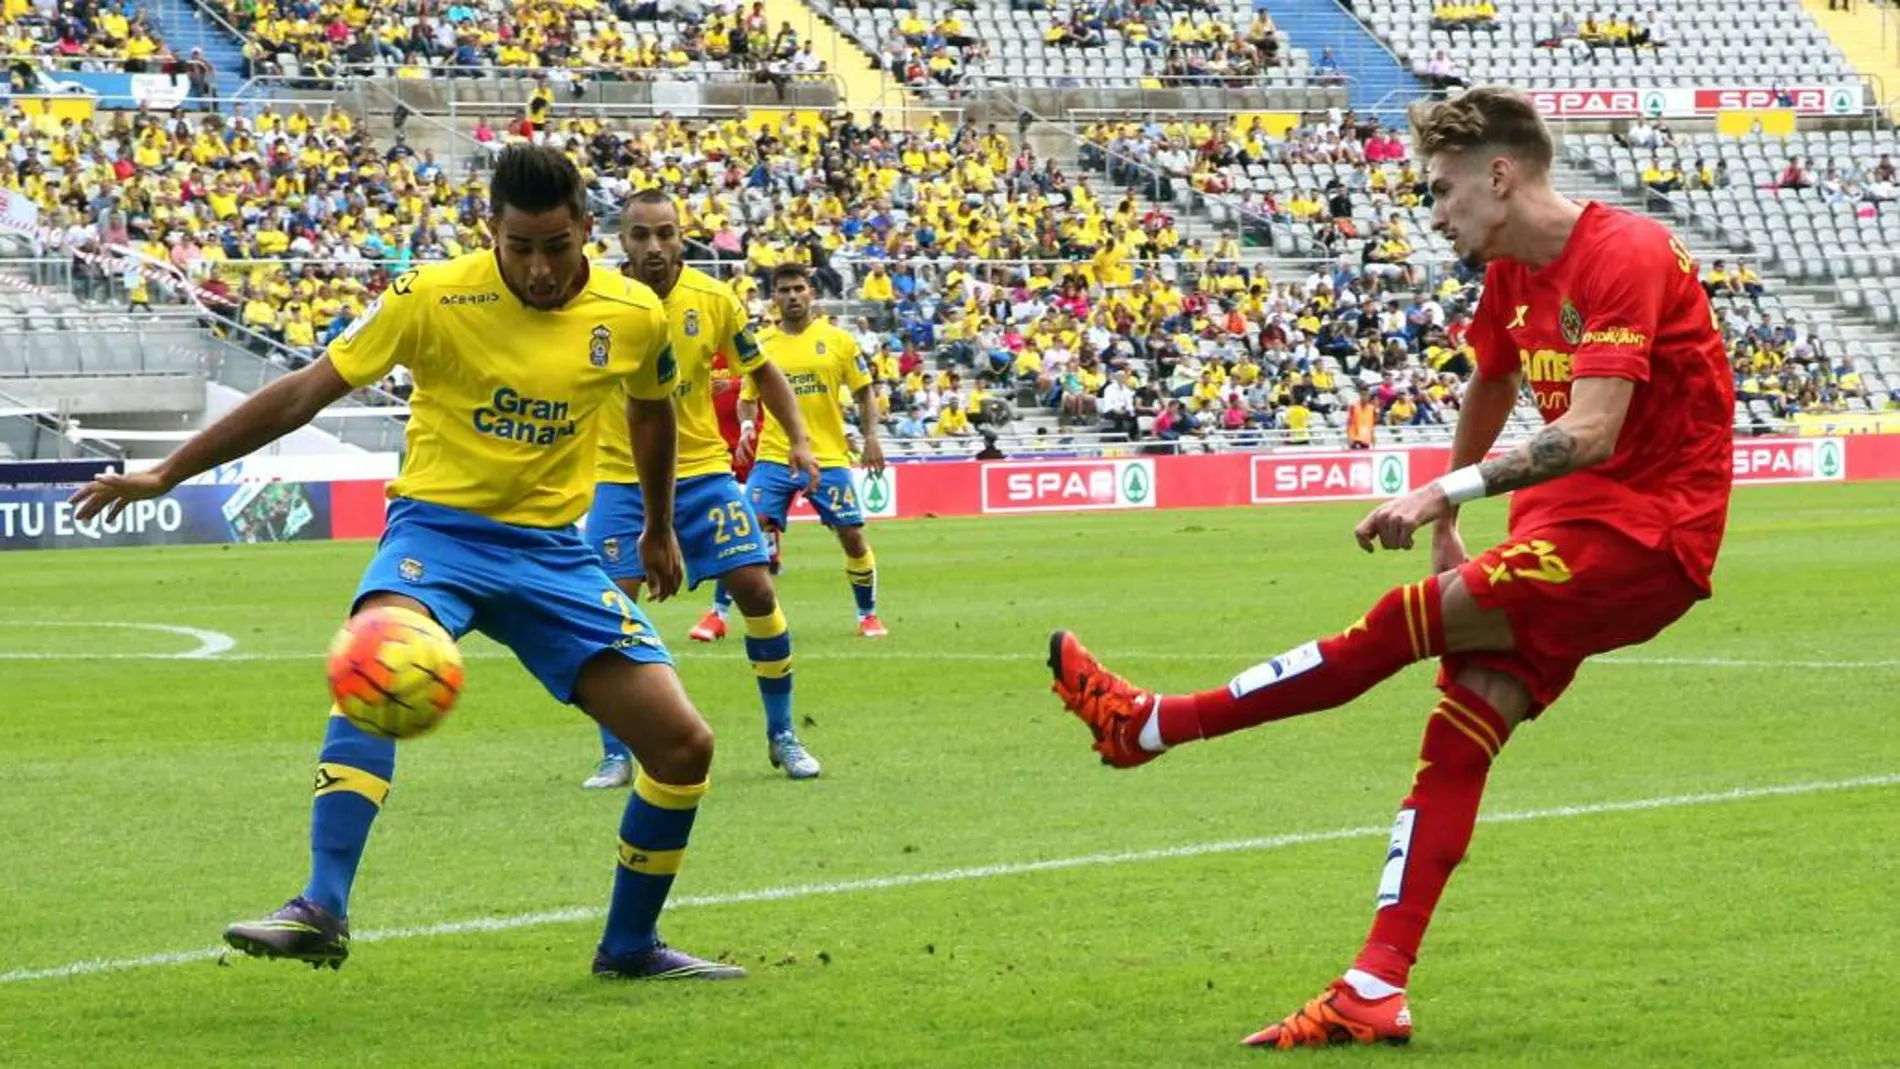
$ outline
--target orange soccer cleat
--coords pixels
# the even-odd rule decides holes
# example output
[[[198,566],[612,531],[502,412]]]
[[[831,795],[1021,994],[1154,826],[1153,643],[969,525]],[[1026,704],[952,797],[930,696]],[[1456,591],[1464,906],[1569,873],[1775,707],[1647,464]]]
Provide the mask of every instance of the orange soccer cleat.
[[[1406,1044],[1412,1037],[1412,1020],[1403,991],[1376,999],[1364,999],[1342,980],[1338,980],[1292,1015],[1249,1036],[1243,1041],[1244,1045],[1285,1049],[1343,1044]]]
[[[1143,749],[1139,742],[1140,733],[1154,707],[1154,693],[1136,687],[1103,667],[1069,631],[1057,631],[1051,635],[1048,665],[1056,677],[1051,689],[1061,698],[1066,708],[1088,725],[1096,740],[1093,747],[1107,764],[1120,768],[1132,768],[1152,760],[1160,754]]]
[[[688,633],[688,638],[695,642],[710,643],[723,639],[727,632],[727,624],[725,618],[716,610],[709,610],[705,615]]]
[[[889,633],[874,612],[859,618],[858,632],[861,638],[872,639],[886,637]]]

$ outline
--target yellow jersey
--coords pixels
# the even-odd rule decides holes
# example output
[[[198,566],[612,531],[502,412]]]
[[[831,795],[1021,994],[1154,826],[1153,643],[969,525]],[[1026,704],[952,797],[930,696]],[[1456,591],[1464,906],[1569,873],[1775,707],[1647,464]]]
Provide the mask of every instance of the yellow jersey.
[[[778,367],[789,381],[820,467],[845,467],[849,461],[840,388],[850,394],[871,384],[869,369],[853,335],[824,319],[814,319],[800,332],[792,335],[773,325],[760,333],[759,344],[765,357]],[[782,464],[789,462],[789,441],[783,428],[774,421],[763,421],[757,459]],[[757,390],[749,377],[742,386],[741,401],[757,402]]]
[[[431,502],[518,526],[553,528],[575,523],[592,503],[598,426],[604,408],[622,414],[627,396],[656,400],[670,396],[677,375],[661,300],[644,284],[595,268],[580,294],[557,310],[528,308],[505,286],[494,251],[484,250],[401,274],[327,350],[339,374],[354,387],[376,383],[400,362],[414,379],[404,465],[387,496]]]
[[[731,457],[721,432],[713,402],[713,361],[720,352],[726,352],[732,373],[749,375],[765,362],[749,327],[748,316],[730,286],[690,266],[684,266],[672,290],[662,299],[668,319],[670,339],[679,374],[674,391],[678,423],[677,479],[730,471]],[[638,482],[625,415],[603,421],[596,479],[601,482],[634,484]]]

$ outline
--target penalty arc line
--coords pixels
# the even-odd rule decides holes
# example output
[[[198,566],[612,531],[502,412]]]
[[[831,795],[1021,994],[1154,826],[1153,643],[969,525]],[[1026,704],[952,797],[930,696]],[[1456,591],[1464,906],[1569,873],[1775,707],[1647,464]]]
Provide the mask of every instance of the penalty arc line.
[[[1305,845],[1387,837],[1391,828],[1381,824],[1135,851],[1093,854],[1026,862],[1011,862],[851,880],[679,897],[668,903],[668,909],[700,908],[834,896],[1058,871],[1247,852],[1261,852]],[[1850,778],[1563,806],[1480,815],[1481,824],[1509,824],[1639,812],[1864,789],[1900,786],[1900,772]],[[354,942],[375,942],[509,931],[601,919],[606,911],[597,907],[576,907],[542,912],[365,931],[354,936]],[[66,978],[215,960],[230,952],[222,947],[112,959],[91,959],[61,966],[0,972],[0,985]]]

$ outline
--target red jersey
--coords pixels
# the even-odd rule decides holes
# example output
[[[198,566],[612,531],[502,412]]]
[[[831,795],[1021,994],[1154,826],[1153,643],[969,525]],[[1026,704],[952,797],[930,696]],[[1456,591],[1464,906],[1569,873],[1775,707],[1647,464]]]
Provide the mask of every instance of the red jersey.
[[[1719,328],[1690,253],[1658,222],[1618,209],[1590,202],[1558,258],[1539,271],[1513,261],[1492,262],[1469,336],[1483,377],[1496,378],[1522,372],[1547,423],[1568,412],[1573,379],[1591,377],[1620,377],[1636,384],[1614,455],[1596,467],[1515,492],[1509,523],[1514,532],[1545,524],[1587,520],[1608,524],[1649,547],[1664,548],[1680,562],[1689,578],[1706,593],[1723,534],[1732,480],[1734,387]]]
[[[725,352],[719,352],[714,355],[710,368],[710,380],[713,406],[721,435],[730,451],[736,449],[739,436],[739,421],[737,412],[741,383],[739,377],[731,371]]]

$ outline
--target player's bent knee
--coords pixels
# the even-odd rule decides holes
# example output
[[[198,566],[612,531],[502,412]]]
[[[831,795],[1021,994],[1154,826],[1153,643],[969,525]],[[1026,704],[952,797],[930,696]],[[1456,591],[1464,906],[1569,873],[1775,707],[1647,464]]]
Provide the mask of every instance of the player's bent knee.
[[[574,702],[638,754],[641,764],[653,778],[663,783],[690,784],[704,780],[710,768],[714,747],[713,731],[695,709],[670,664],[633,662],[616,650],[603,650],[584,664],[574,694]]]
[[[750,617],[769,616],[776,607],[776,595],[768,568],[764,565],[749,565],[733,571],[722,577],[742,613]]]
[[[1459,571],[1454,569],[1439,575],[1440,616],[1443,622],[1446,652],[1455,653],[1510,650],[1516,648],[1516,642],[1509,618],[1504,611],[1483,607],[1470,590]]]
[[[853,557],[862,557],[868,547],[864,537],[862,525],[837,528],[837,535],[843,549]]]
[[[1454,679],[1455,683],[1482,698],[1513,729],[1528,717],[1533,703],[1532,694],[1524,682],[1509,673],[1479,665],[1465,665],[1458,670]]]

